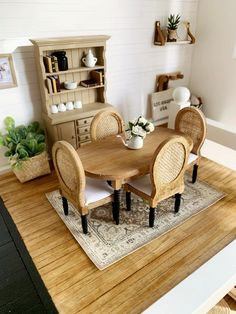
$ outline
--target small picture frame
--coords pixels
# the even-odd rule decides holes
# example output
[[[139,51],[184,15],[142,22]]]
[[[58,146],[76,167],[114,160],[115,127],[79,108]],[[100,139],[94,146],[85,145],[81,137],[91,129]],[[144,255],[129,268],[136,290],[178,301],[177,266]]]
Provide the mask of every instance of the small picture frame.
[[[13,59],[11,54],[0,54],[0,89],[3,89],[15,87],[17,86],[17,82],[14,68]]]

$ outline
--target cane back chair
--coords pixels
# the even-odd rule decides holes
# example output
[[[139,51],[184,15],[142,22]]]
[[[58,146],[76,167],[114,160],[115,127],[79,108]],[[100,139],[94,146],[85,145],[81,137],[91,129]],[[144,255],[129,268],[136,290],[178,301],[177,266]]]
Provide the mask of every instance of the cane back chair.
[[[196,182],[199,163],[201,158],[200,150],[205,140],[206,136],[206,120],[204,115],[201,110],[194,107],[185,107],[179,111],[176,117],[175,122],[175,130],[180,131],[191,137],[193,141],[193,147],[190,153],[188,161],[188,165],[190,168],[193,164],[192,180],[192,184]]]
[[[104,181],[85,177],[83,166],[79,157],[72,145],[65,141],[58,141],[53,145],[52,152],[54,166],[56,171],[60,186],[60,193],[62,197],[62,202],[65,215],[68,215],[68,200],[80,211],[83,231],[86,235],[88,231],[87,224],[87,216],[90,209],[97,207],[106,203],[113,202],[113,189]]]
[[[90,128],[91,141],[96,141],[106,137],[110,135],[114,135],[122,133],[124,130],[124,123],[122,118],[119,113],[113,110],[103,110],[98,113],[97,113],[93,119]]]
[[[181,194],[184,190],[184,173],[186,168],[189,152],[189,145],[186,139],[181,136],[174,136],[169,139],[165,140],[156,150],[153,156],[153,159],[150,168],[150,175],[143,176],[128,182],[123,186],[126,191],[126,202],[127,210],[131,210],[131,192],[139,196],[148,202],[150,207],[149,216],[149,226],[153,228],[155,217],[155,208],[159,202],[175,194],[175,212],[179,211],[181,199]]]

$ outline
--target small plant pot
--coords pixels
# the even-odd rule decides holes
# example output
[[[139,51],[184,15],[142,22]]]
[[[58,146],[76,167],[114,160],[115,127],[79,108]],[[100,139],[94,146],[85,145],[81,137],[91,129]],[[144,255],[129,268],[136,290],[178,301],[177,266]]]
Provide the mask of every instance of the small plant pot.
[[[168,42],[176,42],[177,40],[177,30],[174,30],[168,29]]]
[[[23,183],[29,181],[33,179],[50,173],[50,168],[48,160],[48,156],[46,151],[45,151],[40,154],[30,158],[30,159],[24,161],[23,160],[19,169],[15,168],[13,170],[14,173],[20,182]]]

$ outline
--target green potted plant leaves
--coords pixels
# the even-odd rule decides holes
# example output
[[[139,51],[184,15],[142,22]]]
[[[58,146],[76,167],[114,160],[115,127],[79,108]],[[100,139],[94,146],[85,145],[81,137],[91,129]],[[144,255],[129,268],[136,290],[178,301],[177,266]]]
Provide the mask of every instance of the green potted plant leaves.
[[[168,22],[167,26],[168,32],[168,40],[169,42],[173,42],[177,41],[177,33],[176,31],[180,22],[180,15],[178,14],[175,16],[174,14],[170,14],[170,16],[168,18]]]
[[[46,149],[45,137],[43,129],[40,126],[39,122],[36,121],[31,123],[27,126],[23,125],[15,126],[15,120],[11,117],[6,117],[4,121],[6,128],[6,134],[2,135],[0,132],[0,146],[5,146],[7,149],[5,155],[9,160],[13,171],[19,180],[21,182],[25,182],[40,176],[50,173],[50,169]]]

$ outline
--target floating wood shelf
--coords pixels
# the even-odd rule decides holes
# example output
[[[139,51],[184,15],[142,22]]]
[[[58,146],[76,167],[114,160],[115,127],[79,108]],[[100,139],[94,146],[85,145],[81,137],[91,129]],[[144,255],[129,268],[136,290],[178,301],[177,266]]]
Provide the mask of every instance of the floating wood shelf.
[[[155,26],[154,45],[162,46],[167,45],[177,45],[194,44],[196,40],[190,30],[190,24],[191,23],[187,22],[184,23],[186,28],[186,39],[189,39],[187,40],[180,40],[168,42],[167,39],[167,33],[165,29],[161,29],[160,22],[161,21],[156,21]]]
[[[166,42],[165,45],[181,45],[192,44],[190,40],[186,41],[188,40],[184,41],[180,41],[172,42]],[[161,45],[157,42],[154,42],[155,45]]]

